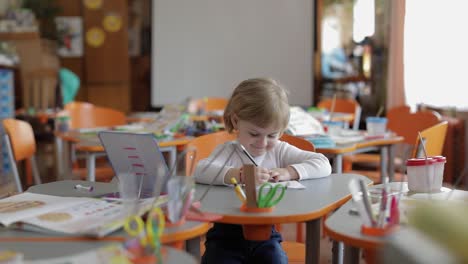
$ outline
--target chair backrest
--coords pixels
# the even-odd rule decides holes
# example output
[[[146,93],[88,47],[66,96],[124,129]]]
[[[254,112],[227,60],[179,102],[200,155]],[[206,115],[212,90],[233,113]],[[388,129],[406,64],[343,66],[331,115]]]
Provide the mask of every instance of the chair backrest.
[[[102,107],[96,106],[90,103],[84,102],[71,102],[64,107],[70,116],[71,120],[71,129],[90,128],[112,126],[124,125],[127,123],[127,119],[125,113],[111,108]]]
[[[231,141],[236,139],[236,135],[225,131],[223,131],[214,133],[201,136],[194,139],[187,145],[188,150],[186,154],[186,158],[185,162],[186,166],[186,176],[191,176],[199,160],[203,159],[209,156],[217,146],[226,142]],[[284,141],[301,149],[309,151],[315,151],[314,145],[310,142],[302,138],[286,134],[282,134],[284,135],[279,140]],[[190,148],[196,148],[196,154],[194,150],[190,150]]]
[[[280,140],[289,143],[289,144],[297,147],[298,148],[303,150],[315,152],[315,147],[312,142],[309,141],[301,137],[291,135],[287,134],[283,134]]]
[[[228,101],[228,99],[219,97],[204,97],[206,98],[195,99],[190,101],[188,105],[188,111],[191,113],[197,113],[200,111],[204,112],[208,112],[224,110],[227,105]]]
[[[194,138],[190,143],[186,146],[188,150],[186,154],[185,161],[186,167],[186,176],[191,176],[199,160],[203,159],[209,156],[217,146],[226,142],[231,141],[236,139],[236,135],[229,133],[225,131],[218,132],[209,134]],[[193,148],[196,150],[189,150]]]
[[[435,156],[442,155],[442,153],[448,126],[448,121],[444,121],[421,131],[420,133],[422,138],[424,142],[425,149],[428,156]],[[422,150],[421,142],[419,136],[416,139],[415,147],[413,151],[413,157],[424,157],[424,152],[420,150]]]
[[[215,111],[224,110],[227,105],[228,101],[229,100],[225,98],[213,97],[208,97],[203,99],[204,101],[204,109],[206,112]]]
[[[32,107],[37,110],[45,110],[56,106],[56,92],[58,81],[58,70],[54,69],[37,69],[32,71],[26,72],[24,75],[24,85],[23,106],[26,110],[27,108]]]
[[[359,124],[361,115],[361,106],[356,100],[347,98],[336,98],[334,104],[333,112],[348,113],[354,115],[350,122],[351,127],[356,130],[359,128]],[[333,98],[326,98],[317,103],[317,107],[326,109],[330,112],[333,105]]]
[[[440,115],[433,111],[420,111],[413,113],[410,111],[410,107],[406,106],[400,106],[387,110],[387,117],[388,121],[387,128],[395,133],[400,136],[404,137],[404,142],[408,144],[413,145],[415,140],[418,136],[418,132],[437,124],[440,122]]]
[[[30,124],[24,121],[19,120],[15,119],[8,118],[4,119],[2,123],[5,131],[9,138],[14,158],[17,162],[24,160],[33,156],[36,152],[36,142],[34,136],[33,130]]]

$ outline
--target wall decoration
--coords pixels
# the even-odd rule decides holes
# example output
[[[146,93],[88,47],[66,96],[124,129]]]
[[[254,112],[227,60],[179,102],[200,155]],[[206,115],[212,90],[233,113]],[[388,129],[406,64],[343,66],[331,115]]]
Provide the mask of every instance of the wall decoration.
[[[58,42],[58,54],[63,57],[78,57],[83,56],[83,38],[82,17],[58,17],[55,19],[57,28]]]
[[[86,34],[86,41],[88,45],[94,47],[98,47],[102,45],[104,43],[105,39],[105,33],[101,28],[95,27],[93,27],[89,29]]]
[[[103,26],[106,31],[111,32],[115,32],[119,31],[122,27],[122,19],[120,15],[118,14],[109,14],[105,16],[103,20]]]
[[[86,8],[94,10],[101,8],[103,1],[104,0],[84,0],[84,4]]]

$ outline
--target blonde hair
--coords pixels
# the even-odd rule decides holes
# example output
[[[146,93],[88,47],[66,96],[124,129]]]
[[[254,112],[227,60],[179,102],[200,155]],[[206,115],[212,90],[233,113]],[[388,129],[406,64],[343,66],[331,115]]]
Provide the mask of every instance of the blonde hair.
[[[275,126],[283,132],[287,127],[289,120],[289,107],[287,91],[279,84],[275,80],[267,78],[256,78],[246,80],[240,83],[233,92],[224,112],[224,117],[225,127],[228,132],[232,132],[234,128],[232,121],[232,117],[237,116],[239,120],[247,121],[252,123],[261,127],[266,127],[271,125]]]

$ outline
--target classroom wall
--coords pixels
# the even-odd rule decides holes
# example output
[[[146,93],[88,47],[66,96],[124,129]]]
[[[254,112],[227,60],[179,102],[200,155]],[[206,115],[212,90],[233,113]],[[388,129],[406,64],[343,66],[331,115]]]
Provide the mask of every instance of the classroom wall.
[[[313,22],[314,6],[312,0],[297,0],[293,1],[275,0],[196,0],[153,0],[152,47],[152,106],[156,107],[170,103],[181,103],[189,97],[219,96],[227,98],[238,83],[247,78],[268,76],[277,79],[290,90],[290,103],[297,105],[311,105],[313,101]]]

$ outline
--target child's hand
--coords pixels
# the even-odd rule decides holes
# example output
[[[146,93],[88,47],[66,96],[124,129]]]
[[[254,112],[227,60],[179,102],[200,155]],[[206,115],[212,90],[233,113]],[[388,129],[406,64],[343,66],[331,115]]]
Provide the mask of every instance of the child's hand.
[[[290,179],[290,176],[288,170],[284,168],[275,168],[270,171],[270,180],[268,181],[275,182],[282,181],[286,181]]]
[[[286,168],[275,168],[271,170],[270,171],[270,181],[274,182],[283,181],[295,180],[299,178],[298,174],[297,173],[294,168],[293,168],[289,166]]]
[[[270,170],[269,170],[265,168],[260,167],[256,167],[256,184],[259,185],[269,181],[271,176],[270,175]]]

